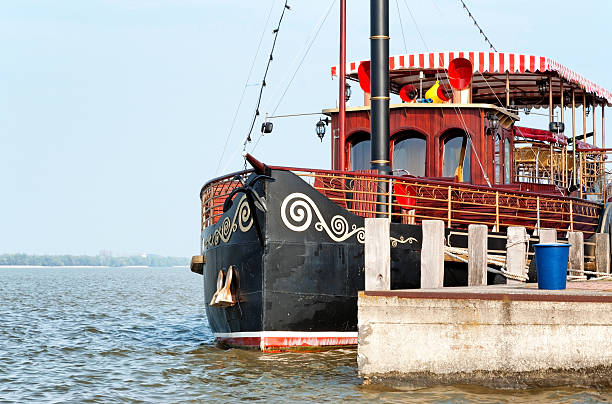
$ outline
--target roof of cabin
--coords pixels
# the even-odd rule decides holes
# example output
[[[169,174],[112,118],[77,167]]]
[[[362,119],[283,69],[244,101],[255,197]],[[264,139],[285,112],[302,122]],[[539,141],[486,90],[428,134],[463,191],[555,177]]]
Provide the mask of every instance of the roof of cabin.
[[[474,73],[472,84],[473,93],[472,98],[474,103],[488,103],[501,104],[505,103],[506,75],[510,78],[510,96],[513,103],[518,106],[539,107],[548,107],[548,94],[539,94],[537,82],[544,78],[552,77],[553,95],[553,102],[559,106],[561,93],[560,82],[564,82],[564,93],[574,89],[576,105],[581,105],[583,94],[587,96],[587,102],[592,103],[591,97],[595,97],[598,104],[612,105],[612,92],[607,90],[548,57],[513,53],[460,51],[455,52],[435,52],[390,56],[389,61],[391,91],[397,94],[403,85],[410,84],[419,87],[419,72],[423,70],[425,78],[422,83],[424,91],[439,80],[441,84],[448,84],[447,71],[450,60],[462,57],[471,60]],[[349,79],[358,80],[358,70],[360,63],[368,61],[354,61],[347,63],[346,74]],[[332,76],[337,75],[338,66],[332,66],[331,71]]]

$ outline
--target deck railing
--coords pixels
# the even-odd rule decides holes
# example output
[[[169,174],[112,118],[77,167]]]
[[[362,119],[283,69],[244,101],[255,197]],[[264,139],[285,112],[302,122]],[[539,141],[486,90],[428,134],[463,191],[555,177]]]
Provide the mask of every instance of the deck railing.
[[[601,206],[595,203],[575,198],[558,197],[525,192],[496,190],[482,186],[410,177],[382,176],[368,172],[346,172],[294,168],[272,167],[292,171],[333,202],[353,213],[363,217],[376,217],[377,195],[387,195],[386,210],[391,222],[417,224],[426,219],[441,219],[450,228],[466,228],[470,224],[486,224],[490,231],[503,231],[509,226],[523,226],[531,230],[543,228],[555,228],[561,231],[583,231],[586,239],[596,231]],[[238,184],[231,175],[211,182],[202,190],[202,228],[215,223],[221,214],[224,199]]]
[[[612,148],[595,148],[593,149],[577,149],[577,158],[579,167],[580,189],[580,197],[593,200],[606,201],[609,196],[607,190],[608,179],[612,172],[609,165],[612,161],[607,156],[612,153]]]

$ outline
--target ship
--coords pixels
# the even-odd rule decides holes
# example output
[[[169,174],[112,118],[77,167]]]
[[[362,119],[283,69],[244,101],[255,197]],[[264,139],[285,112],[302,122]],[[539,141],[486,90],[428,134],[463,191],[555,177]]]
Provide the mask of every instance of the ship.
[[[540,229],[554,228],[562,242],[569,232],[582,232],[587,245],[596,233],[610,233],[611,214],[606,204],[610,195],[606,166],[610,149],[605,148],[604,108],[612,104],[612,93],[549,57],[516,53],[469,51],[450,51],[395,55],[388,54],[388,0],[372,0],[371,59],[341,63],[331,68],[330,75],[339,77],[339,107],[324,109],[316,130],[321,134],[331,127],[331,168],[323,169],[274,166],[245,153],[250,168],[209,180],[201,189],[201,252],[192,259],[191,270],[202,275],[207,319],[215,337],[222,346],[259,349],[263,351],[314,350],[357,345],[357,292],[364,289],[365,219],[384,216],[390,221],[391,289],[420,288],[422,221],[443,220],[447,246],[456,250],[445,258],[444,286],[467,285],[467,265],[458,252],[467,247],[467,231],[469,224],[485,224],[489,230],[488,251],[505,251],[507,229],[512,226],[524,226],[532,243],[537,242]],[[549,127],[532,128],[519,125],[519,111],[548,111]],[[576,110],[581,107],[585,129],[588,110],[601,109],[600,133],[596,131],[595,112],[591,133],[576,133]],[[345,82],[356,81],[364,91],[364,106],[345,107]],[[488,284],[507,282],[502,269],[488,273]],[[399,94],[402,103],[390,105],[389,93]],[[533,264],[525,276],[534,281]],[[571,111],[571,125],[565,113]]]

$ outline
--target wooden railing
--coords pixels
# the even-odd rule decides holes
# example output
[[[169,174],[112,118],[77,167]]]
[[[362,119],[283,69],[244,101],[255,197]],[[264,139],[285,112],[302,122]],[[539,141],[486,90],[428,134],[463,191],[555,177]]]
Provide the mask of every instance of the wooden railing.
[[[507,226],[523,226],[531,230],[543,228],[554,228],[560,231],[583,231],[586,239],[596,231],[601,205],[576,198],[558,197],[527,192],[499,190],[467,184],[410,177],[382,176],[372,173],[347,172],[278,167],[270,168],[292,171],[329,199],[347,210],[362,217],[375,217],[378,204],[377,195],[386,195],[385,209],[392,222],[417,224],[426,219],[441,219],[450,228],[466,228],[470,224],[484,224],[492,231],[504,231]],[[234,174],[208,183],[202,190],[202,228],[215,223],[221,214],[224,199],[238,184],[233,178]]]
[[[200,193],[201,205],[201,228],[202,230],[208,226],[215,224],[220,216],[223,214],[223,205],[226,199],[234,189],[239,187],[243,184],[235,178],[238,176],[244,181],[253,170],[245,170],[214,179],[205,184]]]
[[[579,168],[580,198],[584,197],[591,200],[595,200],[603,202],[607,200],[609,196],[607,190],[608,179],[612,172],[607,164],[612,163],[612,159],[607,157],[612,153],[612,148],[596,148],[594,149],[577,149],[577,157]]]

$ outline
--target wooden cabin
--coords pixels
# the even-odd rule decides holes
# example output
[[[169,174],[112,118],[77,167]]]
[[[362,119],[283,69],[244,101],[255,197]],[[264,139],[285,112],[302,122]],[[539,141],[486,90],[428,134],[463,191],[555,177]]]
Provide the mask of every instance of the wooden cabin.
[[[401,95],[405,85],[420,90],[416,98],[390,106],[390,159],[394,175],[406,175],[489,186],[511,190],[534,191],[556,195],[595,196],[595,200],[605,200],[606,176],[604,107],[612,104],[612,94],[551,59],[532,55],[485,52],[445,52],[394,56],[390,58],[390,92]],[[365,94],[363,106],[346,108],[345,134],[339,134],[339,109],[323,110],[331,119],[332,132],[331,163],[333,170],[361,171],[370,169],[370,140],[369,79],[362,68],[368,61],[347,63],[347,78],[359,82]],[[548,110],[549,128],[539,129],[516,126],[519,111],[530,112],[541,108],[541,114]],[[470,85],[464,90],[453,87],[453,63],[460,59],[470,61]],[[583,106],[583,126],[587,128],[586,110],[601,107],[601,126],[596,122],[594,113],[591,133],[576,133],[576,107]],[[424,102],[423,94],[436,83],[454,94],[445,102]],[[571,110],[572,124],[566,124],[566,109]],[[332,75],[336,75],[337,67],[332,67]],[[596,144],[601,133],[600,148]]]

